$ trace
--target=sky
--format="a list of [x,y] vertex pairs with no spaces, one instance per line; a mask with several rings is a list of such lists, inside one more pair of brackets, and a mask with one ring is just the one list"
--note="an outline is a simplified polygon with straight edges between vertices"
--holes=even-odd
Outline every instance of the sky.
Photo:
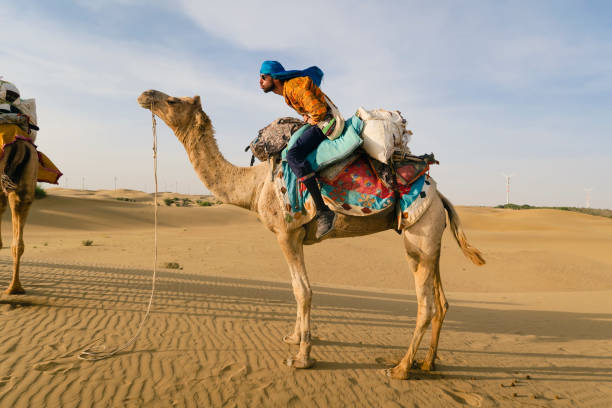
[[[321,86],[347,118],[359,108],[400,110],[414,133],[410,146],[414,154],[433,152],[441,163],[430,170],[440,190],[457,205],[496,205],[506,203],[506,175],[511,175],[510,202],[543,206],[585,206],[588,188],[592,208],[612,208],[612,4],[605,1],[332,1],[228,1],[224,2],[140,0],[36,0],[18,3],[3,1],[0,19],[6,39],[0,47],[0,76],[16,85],[24,98],[36,98],[39,127],[37,145],[64,173],[60,187],[95,189],[121,188],[154,191],[151,114],[136,103],[139,94],[153,88],[174,96],[201,96],[204,111],[211,117],[222,154],[235,165],[248,166],[251,155],[243,151],[260,129],[280,116],[297,116],[278,95],[262,93],[257,79],[262,60],[279,60],[288,70],[317,65],[326,73]],[[163,122],[158,121],[159,190],[201,195],[208,192],[195,173],[182,146]]]

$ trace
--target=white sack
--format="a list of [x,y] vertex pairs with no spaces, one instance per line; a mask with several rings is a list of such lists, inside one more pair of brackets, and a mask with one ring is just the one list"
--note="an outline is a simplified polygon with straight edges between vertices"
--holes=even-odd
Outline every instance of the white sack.
[[368,111],[361,107],[357,111],[357,116],[361,118],[364,122],[362,134],[364,150],[373,158],[386,164],[395,150],[409,151],[407,145],[410,140],[411,132],[406,129],[406,121],[401,115],[399,111],[388,111],[379,109]]
[[[26,99],[19,98],[14,104],[17,108],[21,110],[21,112],[29,116],[31,124],[38,125],[37,119],[36,108],[36,103],[34,98]],[[37,131],[31,129],[29,136],[34,142],[36,141]]]

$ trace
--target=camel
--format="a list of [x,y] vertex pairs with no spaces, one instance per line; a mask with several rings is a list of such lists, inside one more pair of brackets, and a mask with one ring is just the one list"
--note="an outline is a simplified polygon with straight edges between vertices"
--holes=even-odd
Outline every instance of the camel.
[[[394,228],[397,224],[394,210],[362,217],[339,214],[333,231],[321,240],[315,240],[316,221],[289,229],[284,219],[280,203],[276,196],[271,178],[271,164],[263,163],[253,167],[236,167],[223,157],[217,145],[211,120],[202,109],[200,97],[173,97],[155,90],[142,92],[138,99],[139,104],[163,120],[172,130],[184,147],[193,166],[201,181],[222,202],[244,208],[256,213],[262,224],[275,234],[289,268],[292,286],[297,305],[297,317],[293,332],[282,339],[286,343],[299,345],[298,353],[285,361],[290,366],[296,368],[311,368],[316,362],[311,356],[311,306],[312,292],[304,261],[303,246],[316,243],[326,239],[367,235]],[[442,234],[446,226],[446,211],[455,238],[463,252],[474,264],[481,265],[485,262],[479,251],[469,245],[461,227],[459,217],[450,201],[439,192],[429,208],[415,224],[401,231],[410,269],[414,275],[418,305],[416,327],[406,354],[397,365],[384,371],[388,376],[397,379],[408,379],[410,370],[415,362],[415,354],[427,327],[432,323],[432,333],[429,351],[421,365],[422,370],[434,369],[440,331],[448,306],[440,278],[439,263]]]
[[[34,198],[38,172],[38,158],[36,149],[34,145],[24,140],[16,140],[15,142],[5,147],[3,156],[0,160],[0,169],[4,169],[3,173],[9,174],[13,180],[18,180],[14,189],[0,190],[0,218],[8,203],[11,210],[13,233],[11,249],[13,260],[13,272],[11,281],[5,293],[11,295],[26,293],[19,279],[20,260],[24,250],[23,232],[29,210]],[[0,235],[0,248],[2,248],[2,240]]]

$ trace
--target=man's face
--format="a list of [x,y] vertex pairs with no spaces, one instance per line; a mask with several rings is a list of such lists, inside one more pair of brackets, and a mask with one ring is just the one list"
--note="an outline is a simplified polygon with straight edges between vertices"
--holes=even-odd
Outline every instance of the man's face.
[[261,89],[266,93],[273,91],[275,86],[273,79],[270,75],[262,74],[260,75],[260,79],[259,81]]

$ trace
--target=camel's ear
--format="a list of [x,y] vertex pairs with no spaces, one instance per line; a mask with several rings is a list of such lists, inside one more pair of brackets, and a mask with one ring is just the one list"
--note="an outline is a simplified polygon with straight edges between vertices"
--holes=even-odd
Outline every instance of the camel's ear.
[[193,97],[193,103],[200,106],[201,108],[201,100],[199,95],[197,95]]

